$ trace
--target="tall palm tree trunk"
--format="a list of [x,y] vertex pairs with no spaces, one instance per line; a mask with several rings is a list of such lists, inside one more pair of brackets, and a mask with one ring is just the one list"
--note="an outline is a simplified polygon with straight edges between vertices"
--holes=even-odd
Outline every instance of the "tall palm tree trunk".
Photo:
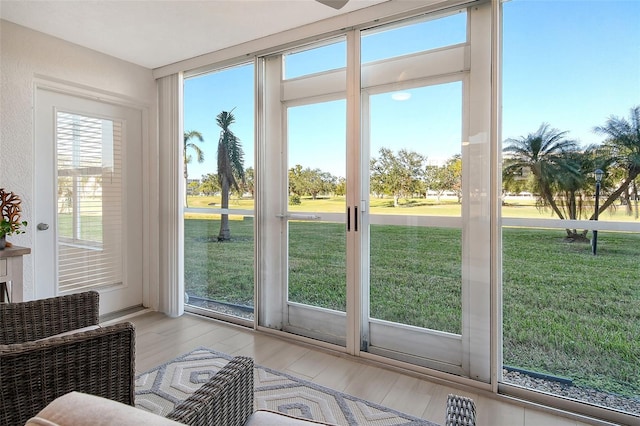
[[[216,122],[221,129],[220,138],[218,144],[218,177],[221,188],[221,209],[228,209],[229,205],[229,193],[232,186],[239,191],[239,186],[236,179],[237,175],[244,183],[243,153],[240,141],[228,127],[235,121],[232,113],[223,111],[216,116]],[[221,214],[220,229],[218,236],[218,241],[228,241],[232,238],[229,226],[228,214]]]
[[562,212],[558,206],[553,195],[550,188],[546,185],[543,185],[542,190],[542,194],[548,204],[552,209],[557,216],[561,219],[565,219],[565,218]]
[[635,184],[635,180],[632,185],[633,185],[632,196],[634,202],[635,210],[635,219],[638,219],[639,217],[638,204],[638,191],[636,183]]
[[[221,217],[219,234],[218,235],[218,241],[227,241],[231,239],[231,234],[229,226],[228,214],[222,214]],[[228,209],[229,203],[229,198],[230,186],[228,180],[223,175],[221,184],[222,188],[221,193],[221,209]]]
[[188,176],[187,165],[185,161],[184,166],[184,176],[183,183],[184,197],[184,201],[185,207],[189,208],[188,199],[188,193],[187,195],[188,185],[187,180]]

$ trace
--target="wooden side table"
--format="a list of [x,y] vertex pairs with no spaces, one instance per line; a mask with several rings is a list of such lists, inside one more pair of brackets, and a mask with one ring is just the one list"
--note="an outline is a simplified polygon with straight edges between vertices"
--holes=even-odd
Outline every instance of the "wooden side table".
[[12,246],[0,251],[0,302],[19,302],[23,300],[23,256],[31,253],[31,249],[26,247]]

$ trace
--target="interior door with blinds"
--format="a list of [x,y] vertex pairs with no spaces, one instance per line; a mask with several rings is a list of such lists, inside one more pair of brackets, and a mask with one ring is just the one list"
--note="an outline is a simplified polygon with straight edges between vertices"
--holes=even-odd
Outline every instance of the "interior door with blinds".
[[41,89],[38,88],[36,100],[36,194],[35,209],[37,222],[35,244],[36,267],[35,276],[37,298],[93,290],[101,292],[101,314],[121,310],[142,304],[142,114],[141,110]]

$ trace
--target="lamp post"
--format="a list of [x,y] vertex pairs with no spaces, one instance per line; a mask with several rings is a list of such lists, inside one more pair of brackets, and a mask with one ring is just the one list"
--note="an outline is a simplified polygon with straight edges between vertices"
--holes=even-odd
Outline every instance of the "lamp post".
[[[595,201],[595,209],[594,220],[597,221],[599,214],[599,200],[601,181],[604,173],[601,169],[597,169],[594,171],[596,184]],[[597,236],[598,232],[595,228],[593,231],[592,248],[592,254],[595,255],[597,254]]]

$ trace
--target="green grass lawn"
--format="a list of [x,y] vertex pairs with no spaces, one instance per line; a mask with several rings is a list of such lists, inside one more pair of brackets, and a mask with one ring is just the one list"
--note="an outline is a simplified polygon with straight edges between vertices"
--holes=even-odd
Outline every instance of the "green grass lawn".
[[[564,242],[564,230],[503,228],[503,308],[504,364],[570,378],[577,384],[630,396],[640,396],[640,375],[636,372],[640,361],[640,234],[599,232],[598,256],[592,256],[589,244]],[[461,278],[460,266],[461,230],[377,225],[371,227],[371,315],[376,318],[458,333],[462,319],[460,300]],[[253,305],[253,220],[231,220],[232,242],[220,243],[211,238],[217,235],[219,222],[210,218],[185,220],[185,273],[188,292],[234,303]],[[346,297],[344,225],[319,222],[290,222],[290,300],[340,310],[345,310]]]
[[575,383],[630,396],[640,396],[640,376],[637,369],[640,364],[640,285],[639,280],[640,238],[638,234],[599,232],[598,256],[592,256],[589,244],[564,242],[562,231],[519,229],[503,229],[503,290],[504,364],[571,378]]

